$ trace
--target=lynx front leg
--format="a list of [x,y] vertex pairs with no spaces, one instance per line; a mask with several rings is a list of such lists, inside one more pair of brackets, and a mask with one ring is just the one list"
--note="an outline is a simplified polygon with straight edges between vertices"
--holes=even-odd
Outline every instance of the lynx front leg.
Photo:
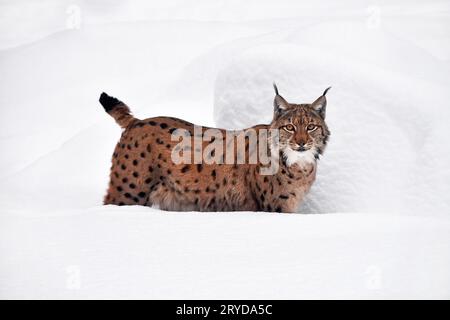
[[299,205],[300,205],[301,199],[299,199],[298,195],[291,194],[285,195],[283,194],[278,196],[278,197],[274,202],[272,208],[273,206],[273,212],[292,213],[297,213]]

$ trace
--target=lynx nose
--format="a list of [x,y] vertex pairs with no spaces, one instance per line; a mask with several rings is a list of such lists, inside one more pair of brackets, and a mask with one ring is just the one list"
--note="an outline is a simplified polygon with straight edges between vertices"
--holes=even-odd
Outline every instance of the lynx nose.
[[305,151],[305,144],[303,143],[298,143],[297,151]]

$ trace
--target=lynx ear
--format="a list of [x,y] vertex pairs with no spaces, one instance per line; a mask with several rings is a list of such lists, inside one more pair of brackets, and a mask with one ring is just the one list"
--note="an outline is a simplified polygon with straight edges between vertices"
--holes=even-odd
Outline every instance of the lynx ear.
[[275,118],[279,117],[282,113],[288,109],[289,105],[289,104],[283,97],[279,95],[278,89],[275,83],[273,85],[275,92],[276,95],[274,99],[274,118]]
[[311,106],[312,109],[319,113],[320,116],[324,119],[325,119],[326,111],[327,100],[326,99],[326,94],[331,87],[328,87],[324,92],[322,96],[321,96],[312,103]]

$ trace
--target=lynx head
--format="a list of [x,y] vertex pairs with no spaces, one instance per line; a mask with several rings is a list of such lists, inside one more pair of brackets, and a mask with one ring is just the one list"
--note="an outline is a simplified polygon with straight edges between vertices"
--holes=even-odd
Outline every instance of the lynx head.
[[288,166],[295,164],[313,163],[324,151],[330,133],[325,122],[326,106],[327,102],[325,97],[327,92],[330,88],[327,88],[322,95],[310,104],[292,104],[287,102],[278,92],[276,85],[274,83],[274,87],[276,95],[274,101],[274,116],[270,126],[273,129],[279,129],[279,146],[280,153]]

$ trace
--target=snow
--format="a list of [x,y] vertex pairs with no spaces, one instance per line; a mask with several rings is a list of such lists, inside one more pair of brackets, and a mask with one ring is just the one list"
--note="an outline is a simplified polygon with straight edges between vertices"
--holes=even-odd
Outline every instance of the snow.
[[[304,3],[299,1],[173,1],[157,2],[59,1],[49,0],[40,2],[8,1],[0,2],[0,106],[0,147],[3,151],[0,160],[0,298],[234,298],[271,299],[312,298],[450,298],[450,153],[448,120],[450,36],[448,2],[365,2],[357,1]],[[317,180],[299,212],[308,214],[228,213],[169,213],[150,208],[102,206],[112,151],[121,131],[96,101],[103,90],[127,102],[138,117],[166,115],[179,117],[198,124],[238,129],[271,120],[274,80],[288,102],[313,102],[329,85],[327,121],[333,135],[319,166]],[[80,28],[70,29],[79,19]]]
[[[448,264],[450,257],[448,241],[449,220],[385,215],[340,214],[296,216],[292,215],[251,213],[184,214],[180,213],[163,213],[153,209],[131,208],[97,207],[64,215],[29,217],[17,215],[2,217],[1,251],[8,259],[2,262],[2,295],[11,298],[111,298],[196,299],[219,298],[254,299],[333,298],[440,298],[448,296]],[[67,286],[74,269],[79,271],[80,289]],[[21,250],[10,246],[18,240],[21,244]]]

